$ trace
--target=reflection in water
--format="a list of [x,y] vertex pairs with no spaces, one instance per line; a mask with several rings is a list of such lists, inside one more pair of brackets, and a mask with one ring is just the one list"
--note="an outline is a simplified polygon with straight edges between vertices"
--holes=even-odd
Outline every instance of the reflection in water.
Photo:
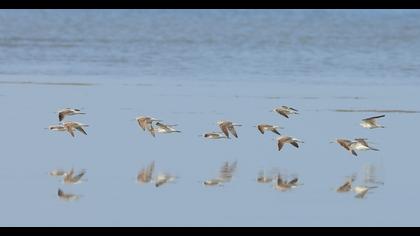
[[59,187],[58,191],[57,196],[58,194],[59,199],[65,201],[75,201],[80,199],[81,195],[74,194],[70,193],[66,193],[62,190]]

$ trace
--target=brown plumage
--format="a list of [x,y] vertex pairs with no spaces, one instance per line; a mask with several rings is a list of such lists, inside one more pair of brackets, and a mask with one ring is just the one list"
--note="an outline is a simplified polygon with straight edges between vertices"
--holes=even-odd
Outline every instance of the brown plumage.
[[281,136],[277,138],[277,142],[278,150],[279,151],[283,148],[284,144],[288,143],[292,145],[297,148],[299,148],[298,142],[303,143],[303,141],[301,141],[292,137],[288,136]]
[[281,127],[267,124],[260,124],[256,126],[259,131],[263,134],[266,132],[264,131],[270,131],[276,134],[281,135],[276,129]]
[[335,142],[337,143],[345,149],[347,150],[355,156],[357,156],[357,153],[353,150],[352,146],[351,146],[353,142],[349,140],[345,139],[336,139]]
[[295,109],[291,107],[286,106],[283,106],[273,109],[273,111],[278,113],[279,114],[287,118],[289,118],[289,115],[292,114],[298,114],[298,110]]

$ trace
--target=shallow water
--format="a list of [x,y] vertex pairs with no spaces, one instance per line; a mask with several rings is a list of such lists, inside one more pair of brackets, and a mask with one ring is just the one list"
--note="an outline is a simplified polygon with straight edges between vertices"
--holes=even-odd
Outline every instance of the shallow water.
[[[4,111],[0,117],[2,149],[0,173],[1,201],[0,225],[7,226],[322,226],[417,226],[419,207],[416,203],[420,193],[416,188],[418,158],[415,149],[419,114],[410,112],[420,110],[418,95],[419,87],[417,60],[419,52],[419,11],[118,11],[30,11],[2,10],[0,14],[0,26],[0,104]],[[333,191],[349,176],[357,172],[357,183],[362,182],[366,164],[376,165],[378,178],[384,182],[364,199],[355,199],[353,193],[339,194]],[[82,108],[87,114],[67,118],[88,124],[86,137],[78,132],[73,139],[69,134],[43,129],[59,122],[55,111],[65,107]],[[256,184],[258,171],[276,168],[289,175],[298,175],[303,185],[289,192],[278,192],[269,185]],[[152,185],[141,186],[135,182],[136,173],[152,161],[156,162],[156,172],[168,172],[178,176],[176,182],[156,188]],[[181,133],[152,136],[139,128],[134,118],[140,115],[148,115],[159,118],[170,124],[176,124]],[[288,144],[278,153],[273,133],[262,135],[253,126],[263,122],[277,124],[283,127],[280,132],[306,141],[298,150]],[[356,159],[337,144],[328,144],[332,139],[367,137],[380,152],[362,151]],[[197,136],[218,129],[216,121],[227,119],[244,125],[237,128],[239,138],[227,140],[206,140]],[[223,162],[236,160],[238,167],[231,182],[221,187],[204,187],[200,182],[216,176]],[[72,169],[87,169],[86,182],[73,186],[63,185],[58,179],[47,175],[54,168]],[[386,114],[379,121],[386,129],[365,130],[358,124],[362,119],[379,113]],[[269,111],[280,104],[298,108],[300,114],[287,119]],[[83,195],[78,202],[63,202],[57,198],[57,189]]]

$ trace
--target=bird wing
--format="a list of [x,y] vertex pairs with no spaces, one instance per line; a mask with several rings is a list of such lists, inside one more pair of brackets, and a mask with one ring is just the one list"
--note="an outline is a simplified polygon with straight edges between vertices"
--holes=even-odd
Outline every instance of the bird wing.
[[283,183],[283,181],[280,175],[278,175],[277,178],[277,185],[282,185]]
[[298,181],[298,178],[297,177],[288,182],[289,185],[296,185]]
[[367,121],[376,119],[381,118],[386,116],[384,115],[379,115],[381,116],[376,116],[363,119],[363,121]]
[[278,109],[276,109],[277,113],[280,113],[278,114],[285,116],[283,117],[289,118],[286,112],[282,110]]
[[238,138],[238,136],[235,129],[233,125],[230,125],[227,127],[230,132],[237,138]]
[[155,125],[163,129],[167,130],[171,130],[169,126],[161,123],[159,122],[158,121]]
[[153,137],[155,137],[155,131],[152,125],[151,124],[149,128],[148,126],[148,131],[150,132]]
[[64,112],[60,112],[58,113],[59,121],[62,121],[63,120],[65,115],[64,116]]
[[271,131],[276,134],[281,135],[277,130],[276,128],[272,128]]
[[337,192],[348,192],[351,188],[351,182],[349,181],[347,181],[337,189]]
[[84,175],[86,172],[87,171],[82,170],[80,173],[72,178],[72,181],[76,182],[80,180]]
[[263,134],[264,134],[264,128],[263,130],[264,126],[262,125],[257,125],[258,130]]
[[367,187],[366,189],[360,192],[355,195],[356,198],[364,198],[364,197],[367,193],[369,189]]
[[137,120],[140,127],[145,131],[146,127],[146,119],[142,118],[141,118]]
[[83,126],[76,126],[75,129],[76,129],[86,135],[87,135],[87,134],[83,128],[81,127]]
[[351,142],[350,140],[349,140],[340,139],[336,141],[341,145],[341,146],[347,150],[351,151],[350,150],[349,146]]
[[228,129],[226,125],[222,123],[222,124],[219,125],[219,126],[224,134],[225,134],[225,136],[229,138],[229,133]]
[[72,137],[75,137],[73,130],[74,129],[70,126],[68,125],[64,127],[66,128],[66,130],[70,133]]
[[293,141],[289,143],[297,148],[299,148],[299,146],[297,142],[296,141]]
[[356,138],[355,140],[361,144],[367,147],[369,147],[368,143],[364,140],[367,140],[363,138]]
[[278,151],[280,151],[284,145],[283,141],[280,139],[277,141]]

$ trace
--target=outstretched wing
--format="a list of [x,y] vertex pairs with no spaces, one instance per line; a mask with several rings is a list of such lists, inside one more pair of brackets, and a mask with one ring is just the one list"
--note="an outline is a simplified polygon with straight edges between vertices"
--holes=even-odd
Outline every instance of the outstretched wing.
[[264,132],[263,125],[257,125],[258,130],[263,134],[264,134]]
[[299,148],[299,146],[297,142],[296,141],[293,141],[289,143],[297,148]]
[[273,128],[271,131],[276,134],[281,135],[277,130],[276,128]]
[[296,185],[298,181],[298,178],[297,177],[288,182],[289,185]]
[[379,115],[381,116],[376,116],[363,119],[363,121],[367,121],[376,119],[381,118],[386,116],[384,115]]
[[76,126],[75,129],[76,129],[86,135],[87,135],[87,134],[83,128],[81,127],[83,126]]
[[228,128],[228,130],[232,133],[234,137],[238,138],[238,136],[235,129],[233,125],[229,125]]
[[229,138],[229,132],[227,126],[224,124],[220,124],[219,126],[224,134],[225,134],[225,136]]
[[277,113],[278,113],[283,116],[287,118],[289,118],[286,112],[282,110],[278,109],[276,109]]

